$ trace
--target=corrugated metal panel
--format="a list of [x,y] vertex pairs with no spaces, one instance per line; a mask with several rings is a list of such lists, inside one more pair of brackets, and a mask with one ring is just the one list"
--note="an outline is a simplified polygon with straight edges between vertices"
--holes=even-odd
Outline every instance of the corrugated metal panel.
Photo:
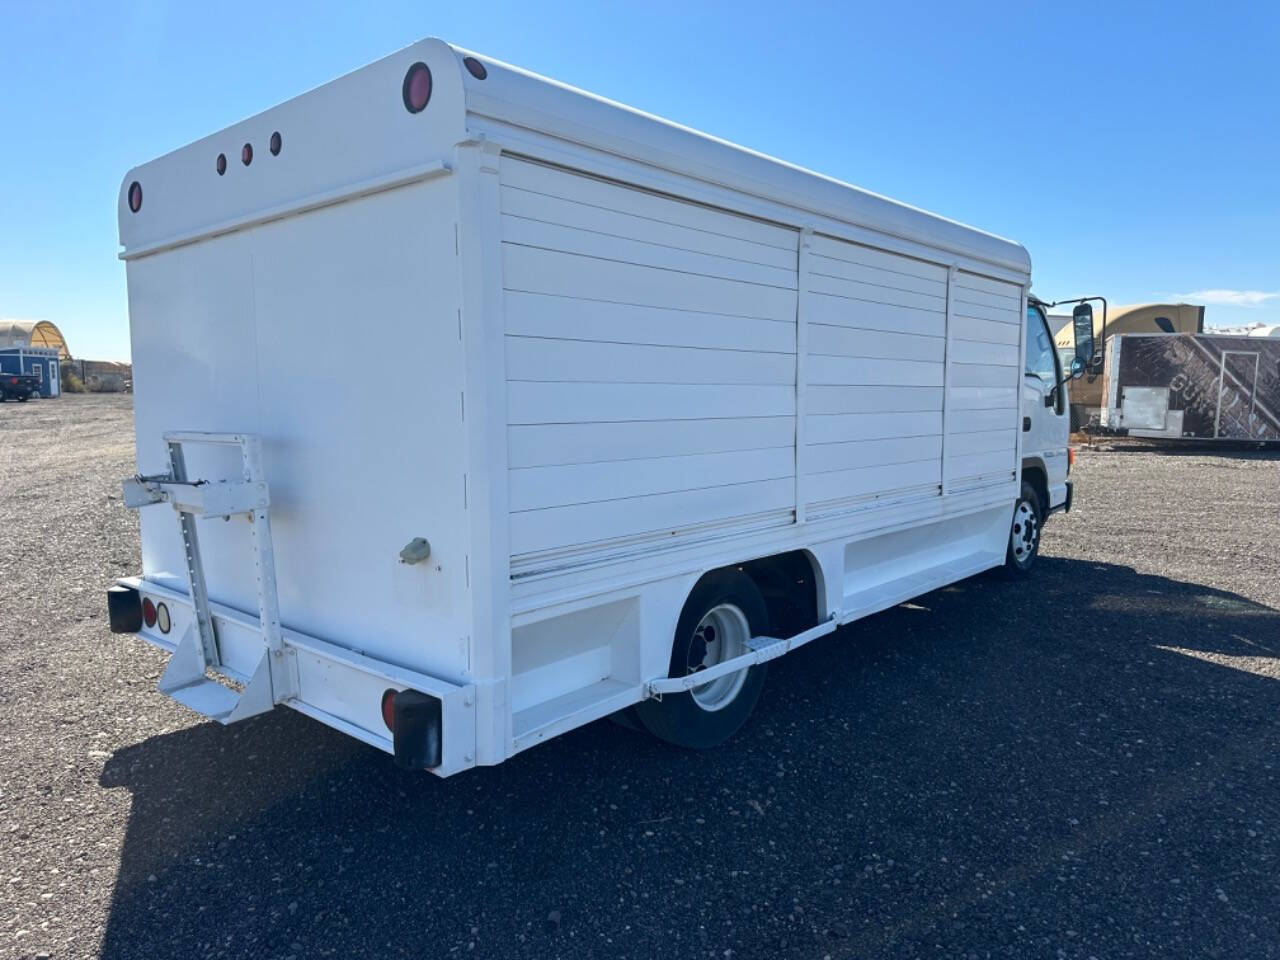
[[947,270],[938,265],[818,235],[812,238],[803,280],[806,284],[807,384],[801,493],[807,512],[825,512],[879,498],[939,494],[941,478],[942,426],[946,318]]
[[617,544],[692,535],[696,527],[791,522],[794,485],[795,345],[797,233],[770,224],[519,159],[503,157],[501,194],[508,392],[508,442],[512,572],[536,569],[547,556],[589,555]]
[[950,295],[952,332],[948,346],[949,362],[947,437],[945,445],[947,483],[967,488],[1008,483],[1016,473],[1019,420],[1019,394],[1024,364],[1019,343],[1024,322],[1021,287],[957,270]]

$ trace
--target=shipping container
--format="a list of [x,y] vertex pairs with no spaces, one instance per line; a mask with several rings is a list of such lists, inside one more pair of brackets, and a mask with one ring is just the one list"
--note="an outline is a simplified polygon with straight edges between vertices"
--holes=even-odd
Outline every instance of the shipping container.
[[1108,338],[1105,354],[1103,429],[1130,436],[1150,438],[1239,441],[1280,441],[1280,339],[1247,336],[1126,334]]

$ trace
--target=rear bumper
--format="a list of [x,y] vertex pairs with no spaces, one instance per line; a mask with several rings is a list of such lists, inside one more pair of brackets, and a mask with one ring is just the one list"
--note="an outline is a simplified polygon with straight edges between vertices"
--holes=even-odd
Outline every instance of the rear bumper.
[[[441,700],[441,763],[429,771],[444,777],[476,765],[476,692],[473,684],[457,684],[391,664],[319,639],[284,629],[282,633],[285,654],[295,661],[298,695],[279,702],[387,753],[395,754],[393,739],[381,716],[382,695],[389,689],[419,691]],[[216,603],[210,603],[222,664],[218,672],[241,684],[246,684],[262,656],[263,640],[258,618]],[[195,615],[189,596],[135,576],[116,581],[165,606],[171,628],[163,634],[158,626],[144,626],[135,635],[172,654]]]

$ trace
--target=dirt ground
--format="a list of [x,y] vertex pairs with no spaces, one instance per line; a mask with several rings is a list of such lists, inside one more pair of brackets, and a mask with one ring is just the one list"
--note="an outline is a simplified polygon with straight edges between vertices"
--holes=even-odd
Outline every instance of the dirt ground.
[[104,587],[139,567],[136,518],[119,503],[119,480],[133,471],[131,397],[96,394],[0,408],[0,957],[682,957],[731,958],[1071,957],[1271,957],[1280,949],[1280,454],[1084,450],[1076,467],[1076,509],[1049,522],[1039,569],[1021,584],[979,576],[860,622],[774,663],[756,716],[725,748],[707,754],[683,753],[604,721],[448,782],[398,771],[388,757],[284,708],[227,729],[201,719],[154,691],[164,657],[142,642],[107,632]]

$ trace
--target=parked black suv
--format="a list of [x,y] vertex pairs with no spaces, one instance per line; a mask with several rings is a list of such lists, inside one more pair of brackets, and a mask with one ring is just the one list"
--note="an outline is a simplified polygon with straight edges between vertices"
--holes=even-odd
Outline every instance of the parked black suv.
[[24,402],[31,398],[39,395],[40,379],[34,375],[24,374],[0,373],[0,401],[14,399]]

